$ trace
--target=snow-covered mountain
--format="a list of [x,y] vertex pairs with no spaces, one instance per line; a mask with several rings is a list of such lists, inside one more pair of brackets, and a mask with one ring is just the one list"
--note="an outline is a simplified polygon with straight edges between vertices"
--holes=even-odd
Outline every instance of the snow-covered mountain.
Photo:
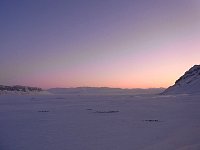
[[19,95],[24,94],[32,94],[36,93],[35,94],[44,91],[40,88],[36,87],[23,86],[19,85],[11,86],[0,85],[0,94],[21,94]]
[[164,91],[163,94],[187,94],[200,93],[200,65],[195,65],[187,71],[186,70],[185,74],[178,79],[173,86],[171,86]]

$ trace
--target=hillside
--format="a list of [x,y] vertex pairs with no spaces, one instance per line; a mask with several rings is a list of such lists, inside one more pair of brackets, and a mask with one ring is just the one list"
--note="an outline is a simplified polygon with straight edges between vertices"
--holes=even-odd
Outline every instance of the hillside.
[[0,85],[0,94],[25,94],[36,93],[44,91],[40,88],[36,87],[23,86],[19,85],[11,86]]
[[189,94],[200,93],[200,65],[195,65],[187,71],[186,70],[185,74],[178,79],[173,86],[171,86],[164,91],[163,94]]

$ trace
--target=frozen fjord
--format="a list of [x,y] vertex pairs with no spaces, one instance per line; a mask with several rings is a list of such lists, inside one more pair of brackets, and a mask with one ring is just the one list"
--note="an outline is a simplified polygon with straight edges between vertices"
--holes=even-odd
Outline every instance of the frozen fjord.
[[178,95],[174,96],[160,95],[77,95],[56,95],[30,96],[2,95],[0,98],[0,150],[49,150],[121,150],[131,150],[135,149],[146,150],[152,150],[159,149],[170,150],[174,149],[179,150],[187,150],[191,149],[196,150],[200,150],[199,138],[200,140],[200,95]]

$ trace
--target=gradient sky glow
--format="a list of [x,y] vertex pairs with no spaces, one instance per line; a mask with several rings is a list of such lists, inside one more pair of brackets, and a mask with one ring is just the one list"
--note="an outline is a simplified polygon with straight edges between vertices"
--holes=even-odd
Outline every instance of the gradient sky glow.
[[0,84],[10,85],[14,85],[18,84],[23,85],[38,86],[44,88],[57,87],[100,86],[130,88],[134,88],[167,87],[173,84],[178,77],[195,64],[200,64],[200,0],[41,0],[0,0],[0,61]]

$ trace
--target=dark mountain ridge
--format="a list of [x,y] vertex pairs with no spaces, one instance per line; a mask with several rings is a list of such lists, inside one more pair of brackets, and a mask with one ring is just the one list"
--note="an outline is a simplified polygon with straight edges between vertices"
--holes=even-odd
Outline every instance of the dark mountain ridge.
[[164,91],[163,94],[189,94],[200,93],[200,65],[195,65],[192,67],[181,76],[178,80],[176,80],[175,84],[172,86],[171,86]]
[[38,92],[42,91],[42,88],[35,87],[23,86],[19,85],[11,86],[0,85],[0,91],[14,91],[27,92],[31,91],[32,92]]

